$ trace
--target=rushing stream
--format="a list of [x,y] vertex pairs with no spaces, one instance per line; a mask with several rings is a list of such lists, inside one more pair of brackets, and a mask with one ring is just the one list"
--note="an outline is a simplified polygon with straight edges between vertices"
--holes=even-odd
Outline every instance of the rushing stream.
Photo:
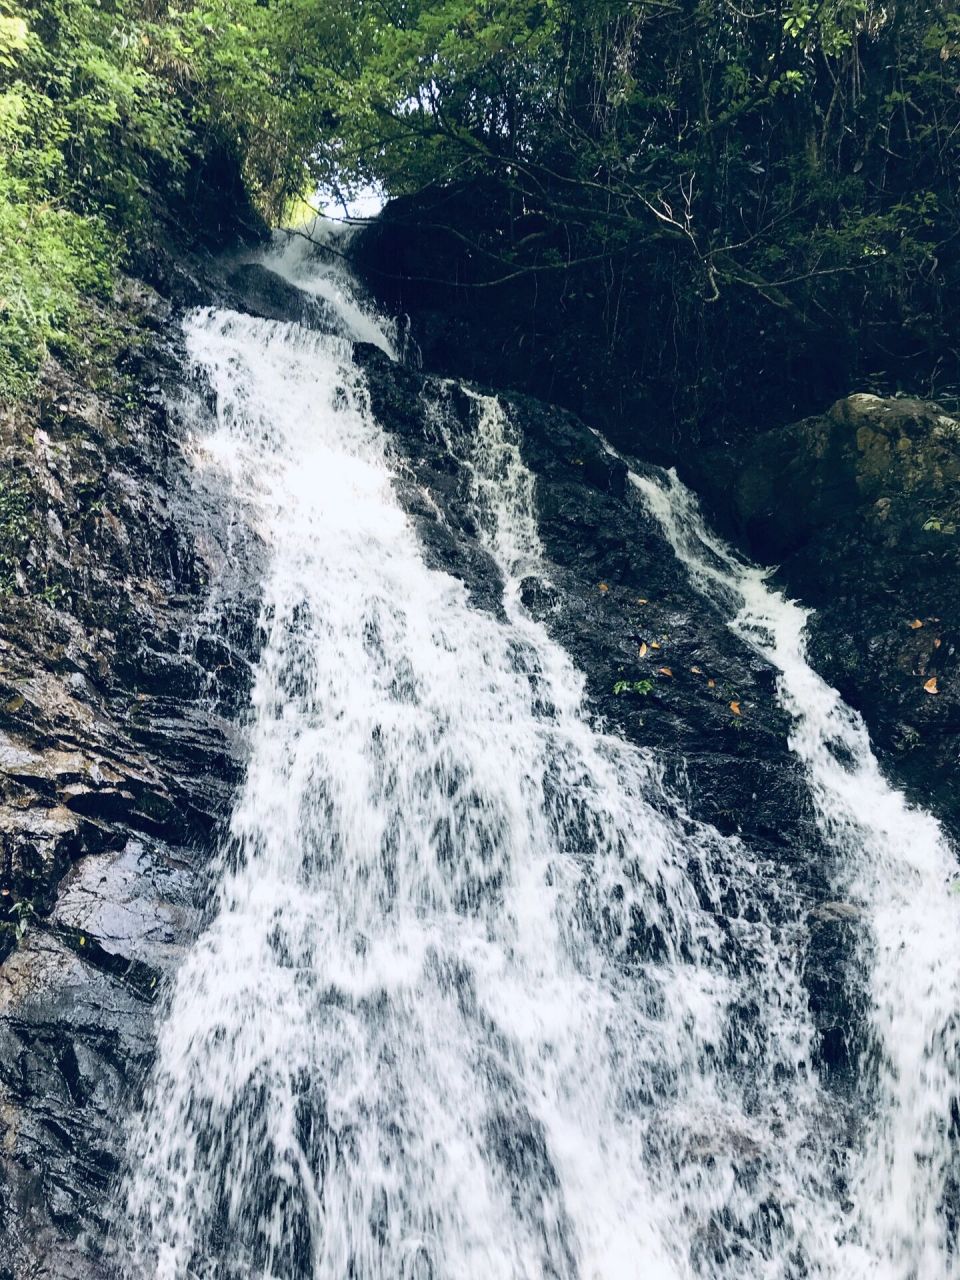
[[[265,542],[261,649],[248,729],[249,758],[206,927],[185,958],[162,1018],[156,1068],[133,1136],[123,1202],[130,1278],[254,1280],[679,1280],[690,1276],[726,1280],[939,1280],[954,1273],[943,1206],[951,1099],[956,1094],[960,899],[948,891],[954,862],[933,820],[910,808],[880,777],[862,726],[803,660],[803,615],[711,536],[679,483],[632,477],[698,586],[780,673],[780,692],[827,838],[841,852],[838,891],[866,920],[874,1084],[852,1141],[812,1063],[813,1027],[801,975],[807,908],[787,875],[684,813],[653,754],[595,726],[584,704],[584,677],[520,601],[519,580],[549,573],[538,537],[535,479],[524,466],[515,429],[496,399],[473,395],[473,431],[463,432],[438,391],[423,415],[468,473],[475,526],[505,581],[501,615],[474,607],[462,582],[425,564],[415,530],[396,496],[390,444],[372,416],[350,343],[371,340],[393,355],[396,335],[362,304],[348,277],[295,242],[270,265],[322,300],[336,335],[222,311],[199,311],[185,325],[189,360],[215,392],[215,416],[197,399],[194,454]],[[720,902],[733,884],[741,910],[726,914]]]

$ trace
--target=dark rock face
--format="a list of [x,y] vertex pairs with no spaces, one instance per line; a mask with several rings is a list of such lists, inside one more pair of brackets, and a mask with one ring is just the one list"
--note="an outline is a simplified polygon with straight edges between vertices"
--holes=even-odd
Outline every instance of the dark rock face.
[[[257,589],[229,560],[225,518],[214,495],[189,482],[177,423],[148,389],[167,378],[169,357],[137,342],[130,355],[141,391],[126,378],[95,394],[51,364],[38,403],[0,419],[0,466],[21,496],[19,522],[0,531],[20,554],[14,577],[0,601],[0,1068],[0,1277],[92,1275],[105,1231],[112,1183],[122,1157],[123,1117],[132,1106],[151,1051],[154,1001],[180,950],[197,926],[197,877],[224,818],[242,764],[233,721],[246,700],[256,641]],[[133,336],[165,323],[169,308],[151,290],[128,283],[121,310]],[[205,618],[211,583],[217,584],[219,606]]]
[[0,484],[0,1173],[0,1278],[99,1276],[115,1178],[122,1164],[125,1128],[152,1057],[157,996],[200,923],[208,858],[216,845],[244,764],[237,722],[246,710],[257,649],[261,547],[242,519],[187,466],[182,416],[205,411],[206,387],[184,386],[177,322],[181,308],[216,303],[270,319],[320,326],[325,318],[315,300],[254,263],[213,257],[200,240],[183,253],[175,234],[168,243],[141,246],[138,268],[164,290],[127,278],[114,310],[130,341],[112,384],[94,391],[51,362],[37,403],[0,417],[0,466],[10,488]]
[[710,456],[693,477],[757,560],[780,564],[780,576],[790,593],[817,609],[809,627],[811,658],[817,667],[864,716],[885,765],[917,801],[931,806],[955,832],[960,832],[960,675],[956,658],[960,637],[960,423],[930,402],[859,395],[837,402],[827,414],[761,435],[734,457]]
[[[643,281],[635,281],[613,309],[616,333],[611,337],[603,283],[580,272],[506,272],[500,250],[527,235],[536,244],[545,231],[533,218],[517,223],[495,189],[486,194],[453,188],[399,199],[355,242],[355,261],[386,309],[407,315],[427,369],[533,394],[575,411],[632,455],[679,469],[737,543],[761,563],[782,564],[781,577],[789,592],[819,610],[810,625],[810,657],[824,676],[864,715],[882,759],[896,781],[960,832],[960,716],[951,665],[958,627],[957,438],[949,416],[931,403],[860,395],[840,400],[828,413],[779,427],[847,388],[857,363],[842,334],[825,339],[812,359],[794,332],[745,341],[753,322],[743,315],[725,324],[734,341],[714,350],[715,367],[739,372],[709,388],[705,403],[687,406],[689,383],[698,382],[711,358],[699,348],[687,370],[655,353],[671,317],[648,305]],[[937,692],[924,693],[924,684],[935,676]]]
[[249,314],[266,319],[299,323],[307,327],[320,327],[324,317],[324,308],[319,300],[286,281],[259,263],[244,263],[230,271],[225,278],[229,293],[224,299],[225,303]]

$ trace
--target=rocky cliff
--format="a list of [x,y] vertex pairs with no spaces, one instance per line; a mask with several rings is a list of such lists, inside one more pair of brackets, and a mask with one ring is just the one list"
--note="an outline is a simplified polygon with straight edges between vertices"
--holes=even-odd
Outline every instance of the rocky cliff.
[[128,341],[113,376],[95,390],[50,362],[34,404],[5,412],[0,423],[3,474],[0,525],[5,576],[0,602],[0,1104],[4,1136],[0,1150],[0,1273],[6,1276],[90,1274],[91,1252],[77,1243],[85,1232],[103,1242],[112,1186],[122,1153],[123,1121],[149,1057],[155,1002],[183,944],[195,928],[201,870],[226,814],[240,765],[235,719],[245,704],[257,609],[256,578],[247,576],[253,553],[237,561],[237,535],[209,495],[186,475],[184,427],[175,410],[179,364],[171,303],[142,281],[126,280],[115,304]]
[[[149,272],[155,286],[130,282],[119,303],[131,340],[115,384],[93,393],[51,366],[36,406],[4,417],[4,468],[13,477],[8,540],[9,581],[0,600],[0,828],[5,957],[0,973],[1,1277],[103,1275],[111,1187],[123,1155],[124,1117],[137,1103],[166,977],[197,927],[204,901],[204,868],[218,838],[242,764],[241,724],[258,643],[258,571],[263,551],[238,511],[228,510],[186,463],[192,414],[207,412],[205,387],[184,386],[177,344],[178,307],[213,300],[269,318],[323,327],[323,308],[254,263]],[[626,472],[579,418],[519,393],[502,396],[537,481],[537,503],[551,586],[526,582],[523,602],[564,645],[582,671],[595,718],[656,752],[689,817],[737,835],[758,865],[785,865],[810,909],[807,984],[820,1035],[818,1057],[843,1113],[856,1061],[861,1002],[846,960],[859,928],[855,914],[830,901],[831,867],[774,692],[775,675],[704,603],[626,481]],[[714,505],[760,558],[778,560],[790,589],[821,609],[812,631],[818,664],[857,703],[917,792],[955,814],[950,755],[955,739],[953,658],[956,582],[944,583],[955,553],[957,425],[929,406],[853,400],[820,417],[757,439],[732,464],[718,456],[709,487]],[[358,343],[355,355],[378,419],[391,438],[400,493],[430,563],[466,581],[477,609],[499,610],[498,575],[461,500],[469,481],[424,409],[444,397],[464,435],[471,430],[470,401],[462,391]]]

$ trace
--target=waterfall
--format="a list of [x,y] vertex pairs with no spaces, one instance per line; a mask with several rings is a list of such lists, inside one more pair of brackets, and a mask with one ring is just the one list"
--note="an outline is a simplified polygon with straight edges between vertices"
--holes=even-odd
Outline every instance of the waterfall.
[[[439,383],[422,403],[424,421],[465,471],[479,540],[504,580],[502,613],[477,609],[460,581],[427,565],[394,483],[396,461],[351,355],[355,338],[394,352],[394,334],[366,307],[342,265],[320,264],[298,243],[267,262],[334,310],[334,334],[209,309],[185,321],[189,372],[210,384],[214,411],[196,397],[192,458],[253,524],[266,549],[259,662],[248,721],[248,768],[217,863],[207,924],[185,957],[162,1013],[155,1066],[132,1134],[118,1226],[125,1276],[174,1280],[630,1280],[787,1280],[807,1276],[928,1280],[949,1273],[935,1205],[955,994],[956,910],[945,885],[949,856],[933,821],[908,809],[877,773],[862,728],[802,660],[802,617],[710,538],[674,487],[636,480],[692,574],[776,666],[825,829],[850,855],[847,895],[870,912],[876,1035],[886,1057],[883,1107],[867,1137],[852,1211],[836,1190],[842,1136],[834,1099],[813,1068],[814,1031],[801,975],[807,905],[778,866],[686,814],[654,754],[594,724],[584,704],[584,677],[520,600],[520,579],[550,574],[537,531],[535,480],[523,463],[518,432],[498,399],[468,392],[473,420],[466,431]],[[854,763],[836,760],[821,727],[830,722]],[[921,969],[896,974],[898,945]],[[895,1020],[914,1040],[897,1043]]]
[[882,776],[862,720],[807,664],[804,634],[807,612],[767,585],[768,572],[743,562],[705,525],[694,498],[672,471],[661,480],[629,475],[698,588],[725,613],[733,630],[767,659],[778,672],[779,699],[794,721],[790,744],[803,763],[821,827],[838,854],[837,892],[863,915],[868,931],[858,960],[868,982],[871,1037],[864,1053],[864,1074],[876,1072],[876,1091],[861,1148],[852,1161],[850,1191],[854,1204],[848,1231],[874,1257],[872,1275],[923,1279],[957,1272],[943,1198],[957,1173],[955,1128],[960,1087],[960,910],[956,858],[934,818],[909,804]]

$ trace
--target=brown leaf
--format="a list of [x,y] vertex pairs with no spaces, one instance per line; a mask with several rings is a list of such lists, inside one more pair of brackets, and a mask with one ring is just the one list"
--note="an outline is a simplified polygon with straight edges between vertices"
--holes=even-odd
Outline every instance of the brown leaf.
[[912,621],[909,625],[912,630],[916,630],[922,628],[924,624],[921,620],[917,618]]
[[672,678],[673,674],[672,670],[668,667],[665,666],[658,669],[660,674]]
[[941,647],[942,642],[941,638],[938,637],[934,639],[933,644],[934,648],[937,649]]
[[645,598],[636,598],[636,604],[641,605],[646,605],[649,601]]
[[929,694],[938,694],[939,692],[937,685],[937,677],[935,676],[926,681],[923,686],[925,692]]
[[716,681],[710,677],[707,682],[707,687],[713,689],[716,685]]
[[741,709],[739,701],[730,701],[729,707],[734,716],[741,716]]
[[601,582],[599,585],[599,590],[604,593],[609,591],[609,585],[605,582]]
[[650,647],[653,649],[660,649],[661,647],[660,642],[652,641]]
[[647,653],[648,647],[645,641],[639,646],[638,653],[639,657],[644,657]]
[[703,673],[700,667],[695,665],[691,666],[690,670],[693,674],[702,675]]

